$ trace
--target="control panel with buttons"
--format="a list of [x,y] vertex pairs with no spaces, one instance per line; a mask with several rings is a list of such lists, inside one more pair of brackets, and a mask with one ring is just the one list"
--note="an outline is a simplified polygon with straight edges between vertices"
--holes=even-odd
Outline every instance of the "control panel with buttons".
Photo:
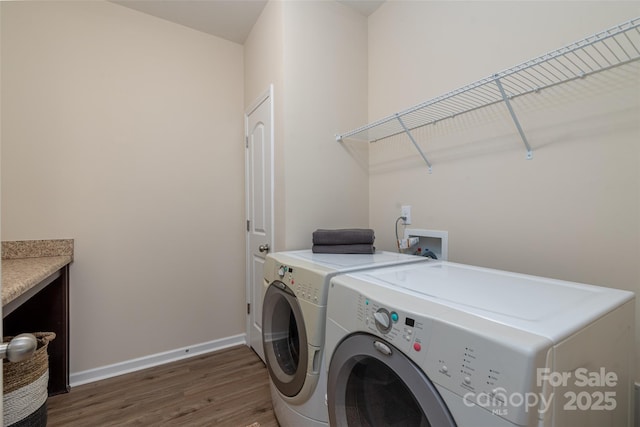
[[[522,374],[532,362],[526,358],[543,357],[542,353],[523,356],[516,348],[496,341],[492,336],[479,336],[468,329],[435,317],[430,317],[427,309],[419,314],[395,308],[358,293],[356,305],[356,318],[361,330],[380,337],[387,343],[391,344],[413,360],[420,366],[433,382],[442,385],[461,396],[482,394],[498,401],[505,391],[518,390],[531,386],[533,376]],[[527,415],[519,414],[520,408],[516,411],[511,408],[515,420]]]
[[311,277],[312,273],[304,269],[296,269],[290,266],[284,265],[280,265],[277,270],[277,274],[281,281],[294,291],[295,295],[300,299],[316,304],[320,303],[322,299],[322,289],[312,284],[315,283],[319,283]]
[[356,312],[359,320],[365,329],[375,333],[405,351],[422,352],[422,344],[426,334],[425,329],[425,322],[414,317],[409,316],[388,307],[368,297],[361,296],[359,302],[358,307]]

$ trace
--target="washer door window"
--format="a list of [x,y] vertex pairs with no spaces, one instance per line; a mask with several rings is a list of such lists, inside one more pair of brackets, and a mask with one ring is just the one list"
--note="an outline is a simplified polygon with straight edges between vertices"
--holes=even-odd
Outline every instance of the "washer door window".
[[368,334],[352,334],[338,345],[330,363],[328,382],[328,401],[330,422],[331,426],[373,427],[380,426],[452,427],[456,424],[440,395],[426,375],[406,356],[386,341]]
[[264,352],[267,366],[271,379],[278,390],[284,395],[290,397],[296,396],[302,388],[306,377],[307,365],[307,341],[303,317],[298,301],[293,291],[280,281],[275,281],[267,289],[263,303],[263,327],[262,331]]

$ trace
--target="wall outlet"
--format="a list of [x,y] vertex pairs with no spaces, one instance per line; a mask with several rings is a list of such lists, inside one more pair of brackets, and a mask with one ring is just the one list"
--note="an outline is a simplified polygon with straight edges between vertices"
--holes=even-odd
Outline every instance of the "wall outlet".
[[404,224],[406,225],[410,225],[411,223],[411,206],[409,205],[402,205],[401,208],[401,217],[405,217]]

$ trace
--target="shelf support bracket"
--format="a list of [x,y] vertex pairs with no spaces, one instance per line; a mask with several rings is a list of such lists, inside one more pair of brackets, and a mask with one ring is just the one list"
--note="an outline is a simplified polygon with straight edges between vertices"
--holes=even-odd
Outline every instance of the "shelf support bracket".
[[494,80],[497,86],[512,118],[519,133],[523,141],[527,151],[526,159],[532,159],[533,156],[531,147],[527,140],[522,128],[513,109],[500,80],[497,75],[494,75]]
[[398,113],[395,114],[396,118],[402,127],[404,131],[408,136],[415,147],[425,162],[427,164],[429,173],[432,173],[432,166],[431,164],[424,153],[415,140],[409,130],[404,123]]

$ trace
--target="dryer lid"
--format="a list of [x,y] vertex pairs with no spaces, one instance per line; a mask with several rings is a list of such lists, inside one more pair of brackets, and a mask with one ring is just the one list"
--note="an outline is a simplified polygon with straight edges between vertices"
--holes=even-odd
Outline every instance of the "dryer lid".
[[406,292],[461,311],[544,336],[556,342],[608,312],[634,298],[634,293],[626,291],[497,270],[447,262],[433,262],[394,267],[349,274],[353,278]]
[[279,253],[285,255],[336,270],[342,272],[362,269],[368,267],[376,267],[424,261],[428,261],[427,258],[418,256],[386,251],[378,251],[373,254],[344,254],[314,253],[310,250],[301,250],[299,251],[289,251]]

